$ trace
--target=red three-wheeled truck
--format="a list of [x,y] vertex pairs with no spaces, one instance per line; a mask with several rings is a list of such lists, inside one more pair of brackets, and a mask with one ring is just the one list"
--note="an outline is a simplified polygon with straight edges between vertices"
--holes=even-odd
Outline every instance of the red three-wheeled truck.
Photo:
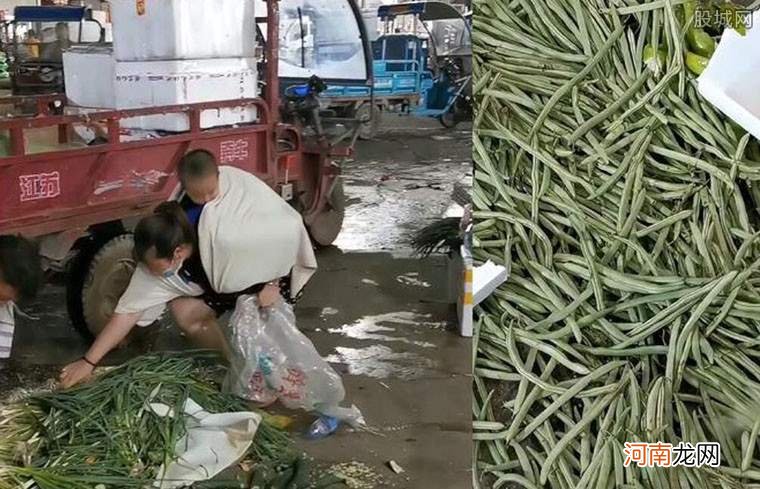
[[[261,97],[127,110],[73,111],[65,93],[33,97],[34,113],[29,114],[30,97],[8,97],[0,100],[0,105],[25,109],[25,114],[0,118],[0,134],[6,141],[6,155],[0,158],[0,235],[18,234],[37,240],[46,267],[66,273],[68,311],[71,319],[84,333],[97,334],[104,326],[127,285],[135,265],[131,257],[131,228],[157,205],[171,197],[177,185],[175,170],[180,158],[190,150],[205,149],[215,154],[221,165],[234,165],[256,174],[300,210],[316,245],[330,245],[340,232],[344,210],[340,160],[351,154],[359,124],[367,121],[339,120],[321,111],[317,93],[327,84],[371,82],[371,56],[360,12],[353,0],[257,0],[257,4],[266,5],[265,15],[256,18],[261,57],[259,69],[262,86]],[[190,130],[172,133],[164,132],[145,139],[124,138],[122,121],[177,113],[186,115]],[[201,117],[205,112],[256,108],[256,122],[202,129]],[[301,36],[292,36],[299,26],[288,26],[289,38],[280,37],[280,11],[293,10],[299,14],[282,16],[300,23]],[[100,136],[86,144],[75,144],[75,127],[97,128]],[[72,13],[49,6],[51,19]]]

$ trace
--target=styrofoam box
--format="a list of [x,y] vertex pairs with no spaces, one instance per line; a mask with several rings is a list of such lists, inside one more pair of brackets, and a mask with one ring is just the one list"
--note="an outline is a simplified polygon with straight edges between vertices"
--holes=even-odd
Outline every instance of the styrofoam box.
[[[251,58],[230,58],[207,60],[192,60],[129,62],[116,61],[108,48],[74,49],[63,54],[67,98],[71,104],[82,107],[120,110],[253,98],[258,96],[256,60]],[[178,113],[126,119],[122,120],[121,127],[131,129],[158,130],[179,132],[189,130],[189,121],[186,115]],[[201,128],[207,128],[254,122],[258,116],[254,106],[202,111],[201,116]]]
[[[760,28],[747,28],[746,36],[742,36],[732,29],[726,29],[716,50],[707,67],[698,80],[698,90],[701,95],[756,138],[760,139],[760,91],[758,91],[758,74],[760,70]],[[752,25],[756,27],[760,20],[760,11],[755,11],[752,16]]]
[[145,0],[145,10],[141,12],[135,0],[110,0],[111,18],[113,25],[114,47],[116,59],[120,61],[144,61],[151,60],[244,57],[254,57],[256,48],[256,26],[253,2],[244,0]]
[[77,47],[63,53],[64,72],[67,97],[72,104],[88,107],[105,108],[118,108],[115,93],[115,63],[112,56],[112,50],[105,48],[81,48]]

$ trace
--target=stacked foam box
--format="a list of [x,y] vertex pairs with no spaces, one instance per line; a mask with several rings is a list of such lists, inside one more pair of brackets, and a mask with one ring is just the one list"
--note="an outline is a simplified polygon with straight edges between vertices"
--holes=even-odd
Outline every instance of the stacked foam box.
[[[257,70],[255,60],[251,58],[234,58],[125,62],[115,60],[112,51],[107,48],[79,48],[63,54],[67,96],[71,104],[77,106],[79,112],[87,112],[99,109],[132,109],[217,101],[233,99],[252,98],[257,97]],[[189,130],[189,121],[186,115],[179,113],[169,114],[122,119],[121,126],[126,129],[160,130],[176,132]],[[235,107],[216,110],[206,110],[201,113],[201,128],[209,128],[251,122],[256,119],[256,108]]]
[[110,0],[111,14],[113,24],[115,57],[120,61],[143,61],[173,59],[200,59],[254,56],[256,45],[254,2],[242,0],[145,0],[142,4],[133,0]]
[[[64,67],[67,97],[84,112],[95,109],[133,109],[250,98],[258,96],[255,20],[253,2],[237,0],[147,0],[143,2],[132,0],[111,0],[111,17],[113,25],[113,48],[100,47],[76,48],[64,54]],[[158,130],[177,132],[189,130],[189,120],[185,114],[175,113],[122,120],[122,127],[127,129]],[[255,108],[231,108],[205,111],[201,114],[201,127],[206,128],[253,122],[257,116]]]

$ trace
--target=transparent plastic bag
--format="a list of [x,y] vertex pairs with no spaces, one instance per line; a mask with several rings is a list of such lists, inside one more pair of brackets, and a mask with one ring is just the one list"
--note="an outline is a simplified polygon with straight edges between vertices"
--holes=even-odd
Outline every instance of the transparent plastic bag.
[[288,409],[303,409],[334,417],[357,427],[365,424],[358,407],[345,408],[340,406],[344,399],[345,392],[341,377],[319,354],[313,344],[296,326],[294,313],[290,305],[281,300],[275,306],[259,309],[257,297],[248,295],[240,297],[230,321],[232,358],[230,367],[225,383],[225,390],[256,403],[268,404],[278,400]]

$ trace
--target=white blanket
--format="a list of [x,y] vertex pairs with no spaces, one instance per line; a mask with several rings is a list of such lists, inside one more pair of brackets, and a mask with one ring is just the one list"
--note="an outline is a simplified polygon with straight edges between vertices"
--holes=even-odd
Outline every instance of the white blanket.
[[233,167],[223,166],[220,170],[220,195],[214,200],[206,204],[200,219],[198,235],[202,263],[213,288],[220,293],[237,293],[257,284],[269,282],[285,276],[292,272],[291,293],[294,297],[305,285],[316,270],[317,264],[311,242],[300,214],[266,184],[250,173]]

